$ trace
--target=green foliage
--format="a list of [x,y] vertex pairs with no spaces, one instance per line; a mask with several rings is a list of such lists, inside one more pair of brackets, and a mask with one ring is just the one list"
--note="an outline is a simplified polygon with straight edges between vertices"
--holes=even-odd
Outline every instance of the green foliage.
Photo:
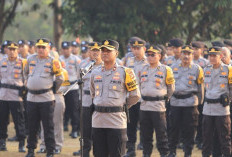
[[218,37],[221,38],[231,38],[231,32],[232,18],[231,13],[232,5],[231,0],[184,0],[148,0],[144,1],[138,0],[94,0],[65,0],[63,4],[63,19],[64,27],[68,33],[76,35],[91,35],[96,40],[101,40],[105,38],[111,38],[119,41],[123,49],[125,49],[125,44],[131,36],[139,36],[144,39],[153,43],[163,43],[174,37],[178,37],[186,39],[187,44],[193,40],[212,40]]

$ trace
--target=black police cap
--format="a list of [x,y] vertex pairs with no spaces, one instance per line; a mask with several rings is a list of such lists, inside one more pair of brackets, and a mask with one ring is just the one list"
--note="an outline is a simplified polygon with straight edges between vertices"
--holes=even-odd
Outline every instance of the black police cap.
[[29,46],[35,46],[35,42],[31,40],[29,40],[28,43]]
[[224,47],[225,46],[223,42],[219,41],[215,41],[211,42],[211,43],[213,47],[215,46],[220,47]]
[[232,40],[226,39],[224,40],[224,44],[228,46],[232,46]]
[[8,48],[17,49],[19,45],[15,42],[11,42],[8,46]]
[[150,45],[146,51],[146,53],[151,52],[161,54],[161,50],[158,46],[152,45]]
[[101,43],[97,42],[92,42],[88,44],[90,45],[89,46],[90,50],[96,49],[100,50],[101,46]]
[[8,40],[5,40],[2,45],[2,47],[8,46],[12,41]]
[[88,48],[87,46],[82,46],[81,49],[81,53],[83,53],[87,52]]
[[193,41],[191,44],[192,47],[195,48],[204,48],[205,46],[206,45],[202,42],[198,41]]
[[208,55],[214,54],[215,55],[220,55],[222,50],[221,47],[216,46],[212,46],[214,47],[209,48],[208,53]]
[[109,39],[107,40],[103,40],[101,43],[101,48],[106,48],[110,50],[118,50],[119,48],[119,43],[118,42],[114,40]]
[[184,45],[186,46],[183,46],[181,51],[184,52],[194,53],[193,52],[193,47],[189,45]]
[[81,44],[81,46],[85,46],[89,44],[89,42],[87,41],[82,41]]
[[39,38],[41,39],[37,39],[36,44],[36,46],[45,46],[49,45],[49,41],[50,42],[48,39],[44,38]]
[[178,38],[173,38],[175,39],[171,39],[169,42],[171,46],[176,47],[182,47],[184,44],[183,40],[182,40]]
[[71,46],[75,47],[79,47],[81,45],[75,41],[72,41],[71,44]]
[[146,46],[146,42],[142,39],[140,38],[136,38],[130,42],[130,45],[133,47],[141,47]]
[[64,48],[69,48],[71,44],[69,44],[71,43],[67,41],[63,41],[61,44],[61,47]]
[[28,42],[25,40],[19,40],[18,43],[18,45],[28,45]]

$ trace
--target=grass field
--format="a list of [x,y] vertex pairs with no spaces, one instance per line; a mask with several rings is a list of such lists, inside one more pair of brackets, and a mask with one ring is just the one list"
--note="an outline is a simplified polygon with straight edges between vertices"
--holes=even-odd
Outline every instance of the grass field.
[[[66,132],[65,133],[65,138],[63,147],[62,151],[60,155],[56,155],[56,157],[67,157],[74,156],[71,154],[75,151],[79,150],[79,140],[77,139],[71,139],[68,134],[70,133]],[[8,151],[4,152],[0,152],[0,157],[23,157],[27,154],[25,153],[19,153],[18,150],[18,142],[11,142],[7,141],[7,147]],[[13,123],[10,123],[10,124],[8,127],[9,137],[11,137],[15,135],[14,127]],[[194,151],[192,157],[201,157],[201,151],[196,148],[194,148]],[[153,151],[152,157],[158,157],[159,155],[159,154],[156,148],[154,148]],[[178,150],[177,155],[177,157],[183,157],[184,155],[182,151],[183,150]],[[142,157],[142,150],[141,152],[140,150],[136,152],[137,156],[138,157]],[[47,155],[43,154],[36,154],[36,157],[44,157]],[[37,148],[36,152],[38,150]],[[71,130],[70,128],[69,130]],[[39,142],[40,144],[40,141]],[[39,145],[38,146],[39,148]],[[92,152],[91,153],[92,155]]]

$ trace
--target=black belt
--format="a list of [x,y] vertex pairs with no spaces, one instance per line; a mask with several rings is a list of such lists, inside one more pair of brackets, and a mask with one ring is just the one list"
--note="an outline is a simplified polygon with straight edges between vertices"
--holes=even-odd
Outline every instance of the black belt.
[[159,101],[167,99],[166,98],[166,96],[156,96],[158,97],[144,96],[142,94],[142,99],[146,101]]
[[20,90],[24,88],[22,86],[18,86],[9,84],[2,84],[1,82],[0,87],[2,88],[6,88]]
[[37,90],[32,90],[28,89],[28,92],[32,94],[43,94],[48,92],[53,89],[51,88],[47,89]]
[[94,105],[94,111],[106,113],[119,112],[125,112],[125,107],[123,106],[118,106],[112,107],[114,106],[110,107],[102,106],[98,106]]
[[71,85],[75,84],[77,81],[78,80],[74,81],[71,81],[70,84]]
[[205,97],[205,99],[204,100],[209,103],[221,103],[221,98],[215,99],[209,99]]
[[89,95],[90,95],[90,91],[88,90],[84,90],[84,94]]
[[178,94],[173,94],[174,97],[178,99],[184,99],[192,97],[194,94],[195,96],[195,93],[191,93],[189,94],[180,95]]

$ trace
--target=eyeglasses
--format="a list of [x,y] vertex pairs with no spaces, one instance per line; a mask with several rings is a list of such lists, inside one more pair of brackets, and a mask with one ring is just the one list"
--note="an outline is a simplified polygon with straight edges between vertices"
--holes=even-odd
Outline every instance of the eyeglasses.
[[38,49],[46,49],[46,47],[44,46],[37,46]]

